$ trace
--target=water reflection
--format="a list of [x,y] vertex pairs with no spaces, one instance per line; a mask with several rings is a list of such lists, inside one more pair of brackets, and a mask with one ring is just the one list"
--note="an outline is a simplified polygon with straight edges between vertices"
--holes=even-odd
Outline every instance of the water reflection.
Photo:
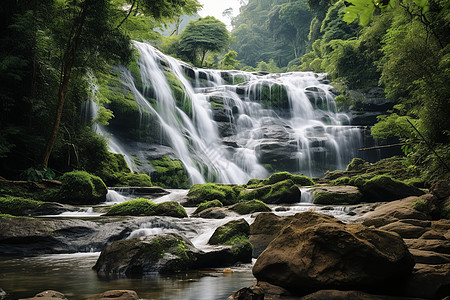
[[250,265],[238,268],[231,274],[225,274],[219,271],[213,272],[200,272],[184,273],[171,276],[150,276],[140,279],[121,279],[109,280],[98,278],[96,272],[91,269],[98,257],[99,253],[79,253],[75,254],[50,255],[28,258],[2,258],[0,262],[0,286],[7,294],[7,299],[15,299],[34,296],[38,292],[51,289],[64,293],[68,299],[85,299],[91,295],[114,289],[128,289],[136,291],[142,299],[193,300],[213,300],[225,299],[231,294],[244,286],[249,286],[255,284],[255,280],[251,273]]

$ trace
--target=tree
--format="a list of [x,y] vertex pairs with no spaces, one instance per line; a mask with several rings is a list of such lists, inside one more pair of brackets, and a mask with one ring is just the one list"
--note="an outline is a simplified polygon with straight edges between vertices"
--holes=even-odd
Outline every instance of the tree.
[[186,55],[192,63],[202,66],[208,52],[215,52],[223,50],[227,47],[229,40],[229,34],[224,23],[210,16],[203,18],[201,18],[195,21],[191,21],[188,25],[182,32],[180,36],[180,51]]
[[220,62],[220,65],[221,69],[228,70],[236,69],[239,64],[239,61],[235,59],[237,56],[237,52],[232,50],[228,52]]

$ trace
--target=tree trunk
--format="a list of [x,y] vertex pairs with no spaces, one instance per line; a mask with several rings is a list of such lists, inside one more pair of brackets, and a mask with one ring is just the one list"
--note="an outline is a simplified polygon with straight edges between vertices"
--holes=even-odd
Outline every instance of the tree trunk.
[[42,162],[44,167],[48,167],[48,163],[59,129],[66,95],[68,88],[71,72],[76,56],[76,51],[83,26],[86,18],[86,14],[89,0],[86,0],[79,17],[75,18],[67,45],[67,49],[64,55],[62,64],[62,77],[58,93],[58,104],[52,131],[45,148]]

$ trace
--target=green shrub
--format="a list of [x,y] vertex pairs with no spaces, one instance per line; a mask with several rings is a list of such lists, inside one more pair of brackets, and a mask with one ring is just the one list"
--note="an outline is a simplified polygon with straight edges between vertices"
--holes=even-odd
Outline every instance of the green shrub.
[[223,205],[219,200],[215,199],[216,200],[208,201],[204,202],[199,204],[197,208],[194,213],[195,214],[197,214],[204,210],[205,210],[212,207],[223,207]]

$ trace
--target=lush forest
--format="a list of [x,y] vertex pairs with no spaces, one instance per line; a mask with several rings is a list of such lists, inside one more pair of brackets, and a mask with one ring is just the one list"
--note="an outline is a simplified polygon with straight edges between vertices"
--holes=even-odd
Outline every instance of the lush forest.
[[[0,95],[1,101],[0,124],[0,175],[9,179],[33,179],[52,178],[74,169],[84,170],[97,175],[109,183],[127,182],[132,176],[120,156],[109,153],[105,140],[92,131],[81,112],[90,94],[89,76],[93,74],[110,87],[102,94],[117,97],[112,87],[115,77],[114,66],[125,65],[131,70],[136,68],[136,53],[130,40],[149,41],[164,52],[199,67],[273,72],[310,71],[328,73],[333,85],[341,94],[335,100],[345,105],[357,107],[359,100],[352,91],[364,92],[374,87],[381,87],[394,108],[380,117],[371,134],[380,140],[395,137],[403,144],[404,164],[419,176],[429,178],[448,177],[450,161],[449,131],[450,67],[450,17],[448,0],[393,0],[376,3],[366,0],[251,0],[243,2],[238,16],[233,19],[233,31],[228,33],[225,24],[211,16],[192,20],[182,31],[179,27],[184,16],[196,13],[200,6],[196,0],[86,0],[82,1],[46,0],[8,0],[3,3],[0,13]],[[96,99],[101,108],[94,122],[106,125],[116,112],[103,106],[111,100],[107,96]],[[159,33],[166,23],[175,26],[169,37],[162,37]]]

